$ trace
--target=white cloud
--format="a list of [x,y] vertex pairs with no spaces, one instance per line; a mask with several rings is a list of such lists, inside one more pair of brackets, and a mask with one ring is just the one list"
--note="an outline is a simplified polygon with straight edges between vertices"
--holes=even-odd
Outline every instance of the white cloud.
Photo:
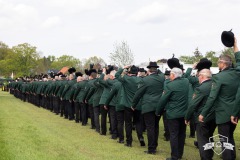
[[25,29],[31,26],[34,26],[34,24],[38,19],[38,11],[34,7],[24,4],[15,4],[5,1],[0,1],[0,21],[1,25],[0,28],[4,30],[9,30],[7,29],[13,28],[18,30]]
[[45,28],[51,28],[56,26],[60,24],[61,24],[61,20],[60,17],[56,16],[52,16],[54,17],[50,17],[45,20],[42,24],[42,27]]
[[161,49],[162,48],[168,48],[171,44],[172,42],[170,38],[167,38],[163,39],[162,43],[159,45]]
[[138,23],[143,23],[148,22],[153,23],[157,23],[161,22],[165,20],[167,15],[167,6],[162,4],[158,2],[153,2],[152,4],[148,5],[145,6],[141,8],[131,15],[130,16],[128,19],[128,21],[134,21]]
[[66,11],[70,13],[76,13],[84,11],[91,10],[99,8],[102,4],[104,0],[48,0],[47,2],[46,0],[46,5],[53,7],[65,8],[64,9],[63,11]]
[[83,43],[87,43],[91,42],[95,40],[95,37],[93,36],[83,36],[85,35],[78,37],[78,42]]
[[108,16],[107,19],[112,20],[113,20],[117,19],[126,15],[126,12],[124,11],[118,11],[120,12],[115,12]]

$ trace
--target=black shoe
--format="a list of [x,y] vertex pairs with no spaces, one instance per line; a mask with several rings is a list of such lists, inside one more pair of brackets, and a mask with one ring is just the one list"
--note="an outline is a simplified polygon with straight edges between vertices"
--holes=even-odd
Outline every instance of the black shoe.
[[132,144],[127,144],[129,143],[125,144],[126,147],[132,147]]
[[198,149],[198,142],[196,141],[194,141],[194,147],[195,145]]
[[100,130],[96,130],[96,132],[100,134]]
[[118,138],[115,136],[112,136],[109,138],[114,140]]
[[169,137],[165,137],[164,141],[169,141],[171,139]]
[[144,140],[140,140],[140,146],[145,146],[145,144]]
[[132,130],[136,130],[136,126],[134,124],[132,127]]
[[116,142],[123,144],[124,142],[124,140],[119,140]]
[[97,128],[93,126],[89,129],[95,129]]
[[143,152],[147,154],[151,154],[155,155],[156,153],[156,151],[145,151]]
[[75,120],[76,123],[79,123],[79,120]]
[[87,125],[83,123],[82,126],[86,126]]
[[106,136],[106,133],[100,133],[100,135],[102,135]]

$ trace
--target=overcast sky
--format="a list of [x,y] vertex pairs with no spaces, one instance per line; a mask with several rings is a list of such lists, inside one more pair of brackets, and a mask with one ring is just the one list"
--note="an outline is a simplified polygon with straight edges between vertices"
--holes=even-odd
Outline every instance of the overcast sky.
[[42,56],[54,55],[58,57],[64,54],[70,55],[80,59],[98,56],[109,62],[109,53],[114,51],[114,42],[127,41],[131,49],[135,56],[135,63],[137,64],[151,60],[154,61],[164,58],[171,58],[173,52],[178,57],[182,55],[192,55],[196,47],[204,54],[208,51],[220,51],[224,49],[220,39],[222,31],[232,29],[236,36],[240,40],[240,22],[239,18],[240,12],[240,0],[145,0],[20,0],[0,0],[0,40],[11,47],[25,42],[37,47],[37,50],[42,52]]

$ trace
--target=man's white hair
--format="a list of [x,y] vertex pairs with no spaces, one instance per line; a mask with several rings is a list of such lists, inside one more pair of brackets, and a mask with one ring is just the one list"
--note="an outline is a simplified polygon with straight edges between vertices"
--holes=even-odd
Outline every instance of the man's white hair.
[[88,75],[84,74],[82,77],[83,80],[88,80]]
[[182,71],[180,68],[172,68],[171,73],[175,75],[175,78],[182,77],[183,72]]
[[201,75],[207,78],[212,78],[212,74],[210,70],[208,69],[202,69],[199,73],[199,75]]
[[113,69],[110,73],[110,75],[115,77],[116,71],[114,70]]

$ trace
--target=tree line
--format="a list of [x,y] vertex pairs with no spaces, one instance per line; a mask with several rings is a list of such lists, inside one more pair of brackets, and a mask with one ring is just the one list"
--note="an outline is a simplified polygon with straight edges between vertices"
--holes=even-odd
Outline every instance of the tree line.
[[[8,45],[0,41],[0,77],[6,77],[6,78],[10,77],[13,72],[15,77],[26,76],[30,76],[37,75],[42,73],[46,73],[51,70],[59,70],[66,66],[71,67],[75,67],[77,71],[83,72],[85,68],[89,68],[89,64],[99,64],[103,67],[107,65],[105,61],[100,57],[95,56],[85,59],[80,59],[73,56],[67,54],[57,57],[53,55],[45,56],[41,57],[41,53],[37,51],[37,47],[31,45],[27,43],[19,44],[10,48]],[[134,56],[126,41],[123,41],[119,43],[115,43],[113,52],[109,55],[111,63],[119,66],[123,66],[134,62]]]
[[186,64],[194,64],[195,62],[199,62],[200,59],[204,57],[212,61],[212,67],[217,67],[217,63],[218,59],[221,54],[227,54],[231,56],[233,60],[234,58],[234,53],[233,48],[226,48],[223,50],[219,52],[211,51],[206,52],[206,54],[204,55],[200,52],[198,48],[197,47],[193,53],[193,56],[180,56],[179,59],[180,61],[185,63]]

